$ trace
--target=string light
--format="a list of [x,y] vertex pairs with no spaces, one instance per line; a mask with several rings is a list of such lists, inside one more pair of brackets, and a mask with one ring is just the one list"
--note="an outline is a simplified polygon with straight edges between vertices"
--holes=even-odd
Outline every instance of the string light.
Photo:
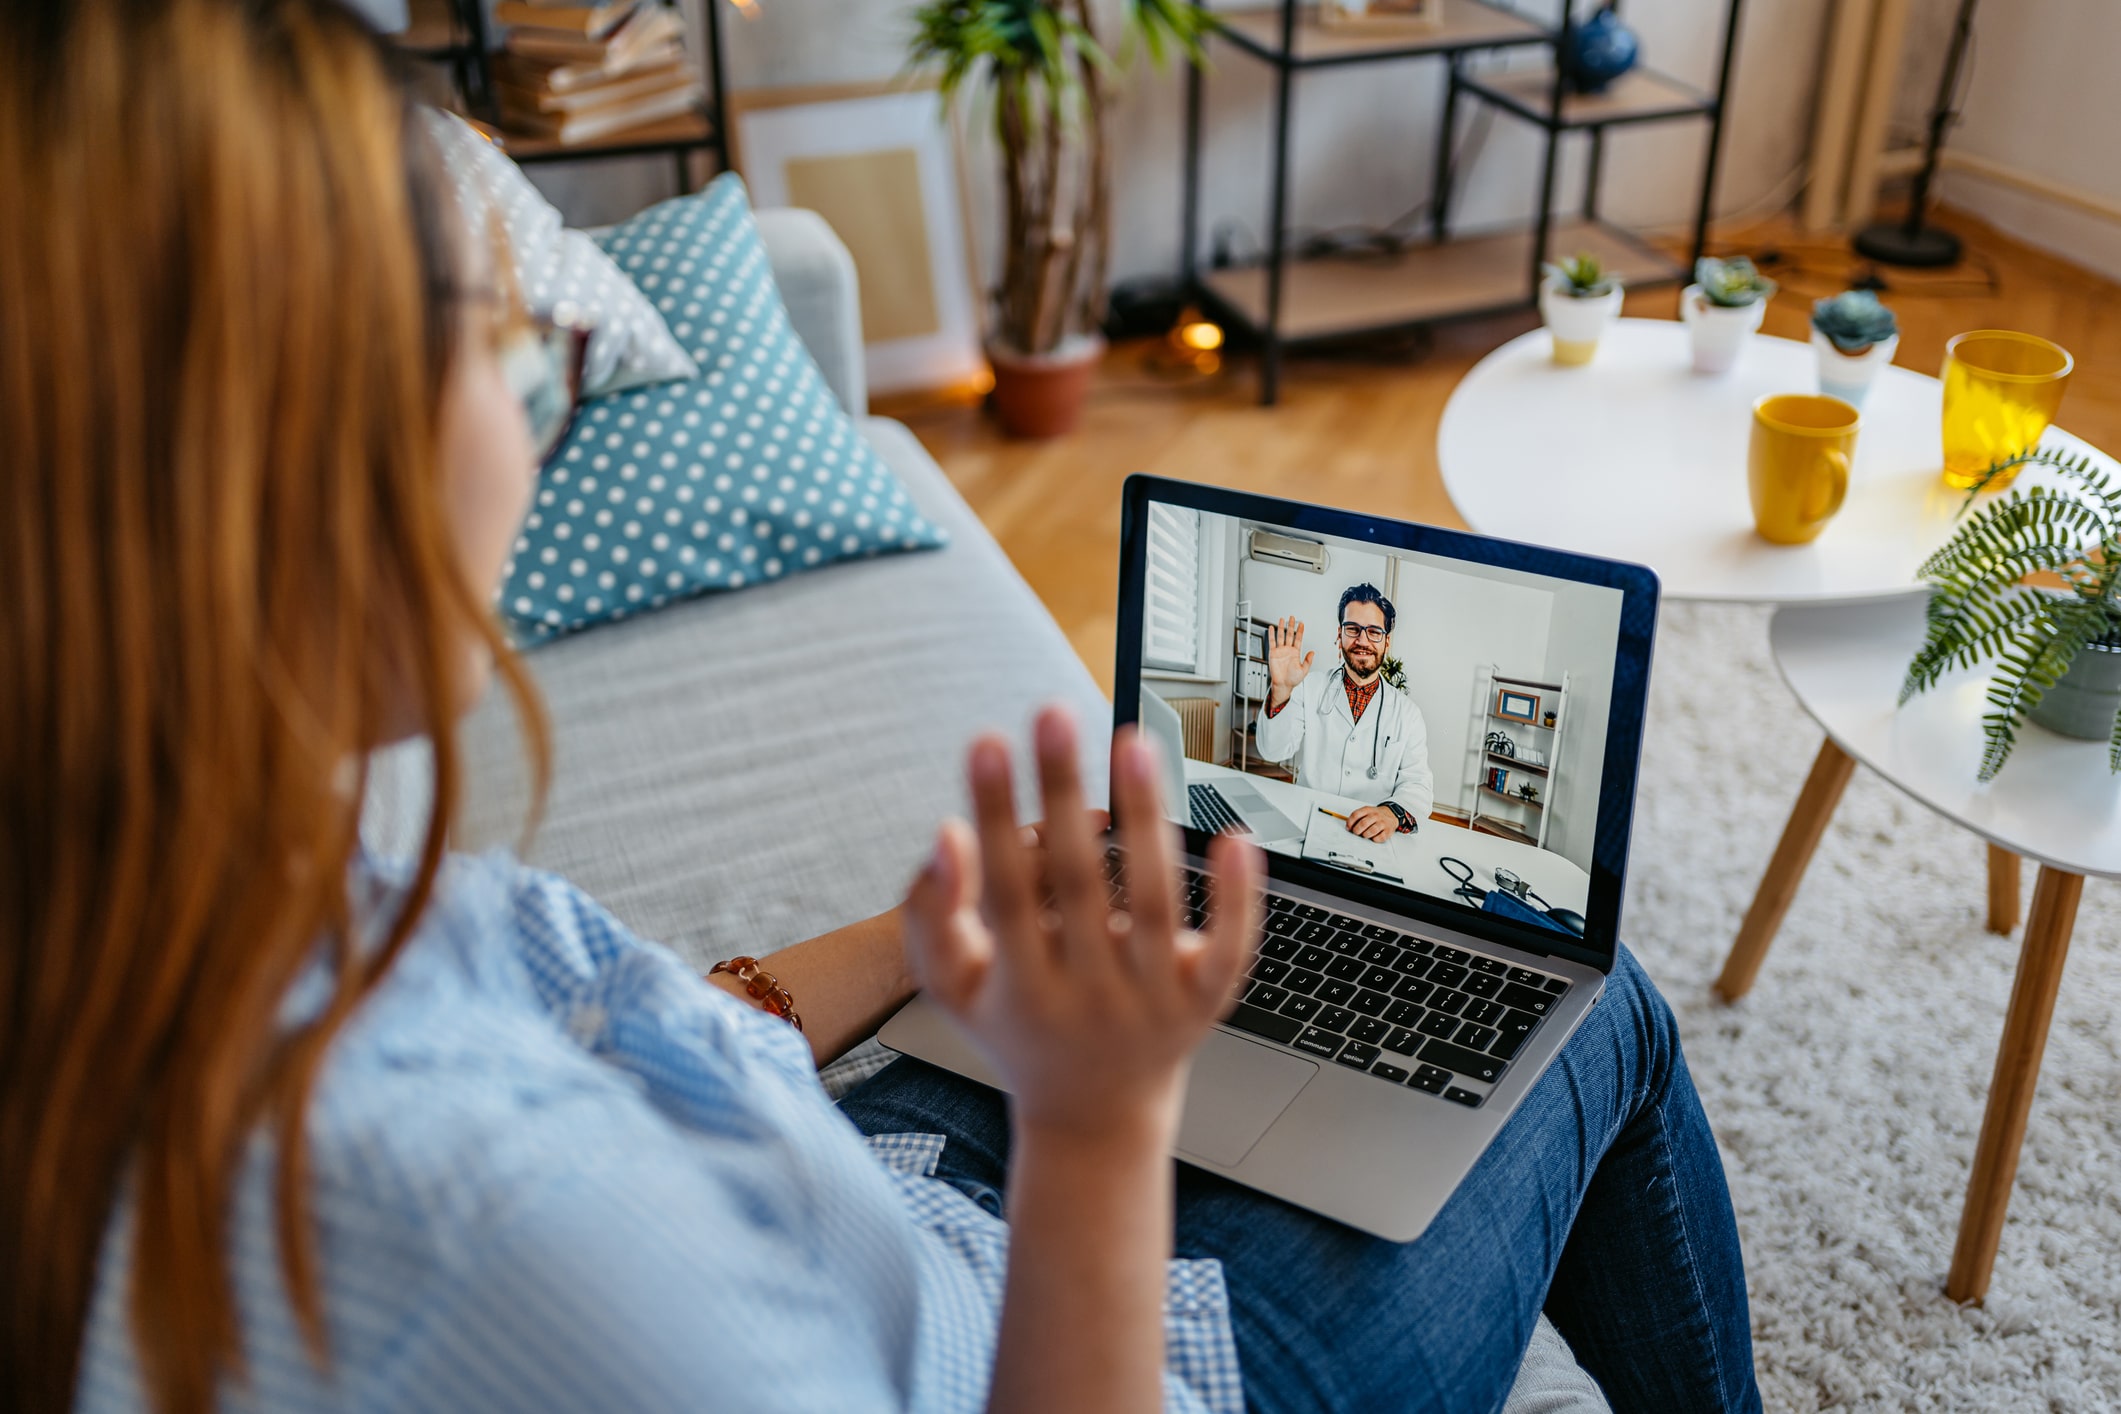
[[1187,348],[1204,353],[1219,349],[1224,341],[1224,332],[1220,327],[1208,321],[1196,319],[1180,326],[1176,332],[1177,340]]

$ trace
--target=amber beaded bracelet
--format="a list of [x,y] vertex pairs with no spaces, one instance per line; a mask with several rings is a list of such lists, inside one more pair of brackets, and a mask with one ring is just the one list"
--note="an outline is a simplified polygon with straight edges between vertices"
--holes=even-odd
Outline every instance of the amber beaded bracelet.
[[804,1025],[794,1008],[792,996],[774,974],[764,971],[754,957],[740,956],[713,964],[708,975],[728,973],[743,984],[747,994],[768,1013],[786,1021],[801,1033]]

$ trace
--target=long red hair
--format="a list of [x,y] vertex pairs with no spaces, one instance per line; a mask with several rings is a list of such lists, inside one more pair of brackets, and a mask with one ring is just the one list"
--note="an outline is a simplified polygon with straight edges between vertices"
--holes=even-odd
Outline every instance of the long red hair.
[[[319,1358],[327,1356],[304,1193],[304,1106],[333,1035],[393,962],[431,893],[460,779],[452,734],[470,645],[483,641],[518,700],[542,778],[545,733],[534,698],[460,566],[443,511],[436,431],[454,324],[449,210],[387,50],[331,0],[5,0],[0,5],[0,631],[0,1385],[16,1410],[53,1414],[70,1406],[98,1254],[122,1187],[136,1208],[131,1319],[151,1395],[165,1411],[205,1410],[241,1360],[228,1260],[230,1195],[247,1138],[263,1124],[277,1136],[277,1238],[297,1310]],[[414,885],[379,950],[357,950],[348,892],[366,756],[408,702],[434,744],[435,798]],[[284,1033],[276,1014],[292,978],[321,955],[337,975],[334,1002],[312,1025]]]

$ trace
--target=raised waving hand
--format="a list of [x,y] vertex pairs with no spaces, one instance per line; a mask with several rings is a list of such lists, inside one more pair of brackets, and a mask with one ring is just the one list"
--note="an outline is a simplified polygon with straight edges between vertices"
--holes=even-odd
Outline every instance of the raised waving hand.
[[1291,615],[1269,626],[1267,647],[1270,682],[1270,705],[1277,709],[1282,706],[1311,669],[1316,651],[1305,652],[1303,646],[1305,624]]
[[1161,1407],[1164,1262],[1171,1254],[1172,1159],[1189,1057],[1231,997],[1257,936],[1262,871],[1256,849],[1227,835],[1212,842],[1210,915],[1204,931],[1188,929],[1180,903],[1177,832],[1161,811],[1152,748],[1129,728],[1115,736],[1111,797],[1125,854],[1129,912],[1115,913],[1108,902],[1103,849],[1082,795],[1073,723],[1063,711],[1047,709],[1034,732],[1044,809],[1043,846],[1018,827],[1008,747],[992,735],[973,744],[968,765],[976,824],[947,821],[906,902],[908,960],[928,993],[954,1017],[1001,1076],[1011,1095],[1012,1147],[1008,1194],[1011,1248],[990,1410],[1152,1411]]

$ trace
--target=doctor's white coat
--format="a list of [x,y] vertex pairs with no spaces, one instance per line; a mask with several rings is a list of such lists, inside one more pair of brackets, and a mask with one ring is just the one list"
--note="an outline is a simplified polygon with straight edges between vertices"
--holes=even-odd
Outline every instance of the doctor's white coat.
[[[1299,682],[1282,710],[1269,718],[1263,703],[1258,714],[1256,737],[1261,756],[1273,762],[1294,765],[1297,784],[1378,805],[1389,800],[1404,809],[1419,826],[1427,823],[1433,802],[1434,782],[1428,759],[1425,721],[1419,709],[1403,691],[1382,683],[1358,724],[1352,715],[1340,668],[1312,672]],[[1369,777],[1374,745],[1377,776]]]

